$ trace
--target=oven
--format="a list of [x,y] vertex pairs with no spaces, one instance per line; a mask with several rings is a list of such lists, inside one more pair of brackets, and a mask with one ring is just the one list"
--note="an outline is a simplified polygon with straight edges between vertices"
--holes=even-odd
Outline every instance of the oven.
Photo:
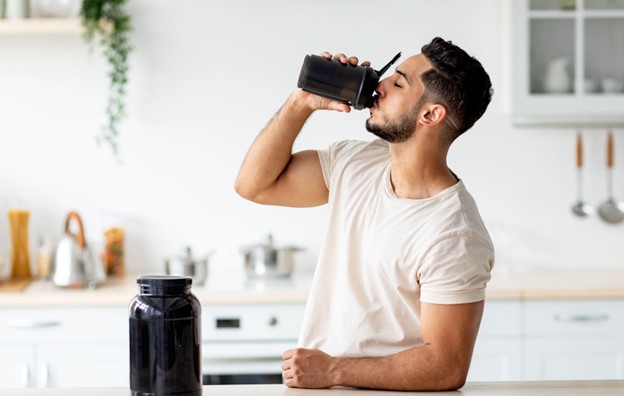
[[261,304],[227,305],[212,305],[204,304],[202,310],[202,365],[203,383],[207,385],[226,384],[281,383],[281,357],[283,352],[296,346],[305,306],[304,304]]

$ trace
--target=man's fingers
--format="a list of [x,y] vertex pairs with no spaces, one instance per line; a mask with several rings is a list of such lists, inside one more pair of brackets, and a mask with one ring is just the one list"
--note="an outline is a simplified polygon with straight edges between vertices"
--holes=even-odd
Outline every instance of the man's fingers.
[[340,53],[335,55],[334,56],[333,58],[338,60],[342,63],[349,63],[353,65],[357,65],[358,63],[358,58],[354,56],[350,57],[348,57],[344,54]]
[[286,360],[290,359],[293,355],[295,350],[293,349],[289,349],[291,350],[286,350],[282,355],[282,360]]
[[[325,51],[321,53],[321,57],[322,56],[328,59],[336,59],[340,61],[341,63],[345,64],[358,65],[359,60],[358,57],[354,56],[349,57],[342,53],[340,53],[333,55],[329,52]],[[369,61],[362,61],[361,66],[369,67],[371,66],[371,62]]]

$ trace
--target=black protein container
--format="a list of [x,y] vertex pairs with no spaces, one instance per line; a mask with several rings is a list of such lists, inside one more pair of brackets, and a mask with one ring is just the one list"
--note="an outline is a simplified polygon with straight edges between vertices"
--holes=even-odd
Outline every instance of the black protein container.
[[329,59],[316,55],[307,55],[302,66],[297,84],[302,90],[345,103],[358,110],[372,107],[374,102],[374,93],[380,78],[400,56],[400,51],[388,64],[378,71],[371,68],[357,65],[345,64],[336,59]]
[[192,279],[188,277],[174,276],[143,276],[137,279],[139,294],[131,301],[129,309],[130,349],[130,387],[132,396],[185,396],[189,395],[196,396],[202,395],[201,350],[201,306],[199,301],[191,292]]

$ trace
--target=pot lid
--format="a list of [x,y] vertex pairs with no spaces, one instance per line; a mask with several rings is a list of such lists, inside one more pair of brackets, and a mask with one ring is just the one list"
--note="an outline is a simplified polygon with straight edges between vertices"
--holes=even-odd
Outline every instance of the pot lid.
[[205,257],[200,258],[193,256],[192,248],[190,246],[186,246],[181,254],[173,256],[166,260],[169,262],[180,262],[186,265],[190,265],[203,262],[207,260]]
[[268,251],[281,250],[285,250],[298,251],[305,250],[299,247],[293,246],[287,246],[279,247],[275,246],[274,241],[273,235],[270,233],[266,235],[265,242],[253,245],[249,245],[245,250],[264,249]]

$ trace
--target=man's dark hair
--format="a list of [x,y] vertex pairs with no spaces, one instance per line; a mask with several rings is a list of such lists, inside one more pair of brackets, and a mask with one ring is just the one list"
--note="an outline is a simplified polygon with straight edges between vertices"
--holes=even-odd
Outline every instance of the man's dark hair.
[[425,87],[423,99],[441,104],[447,109],[447,127],[443,129],[443,137],[450,142],[467,130],[483,115],[491,100],[493,93],[491,82],[489,76],[479,61],[451,42],[436,36],[430,43],[423,46],[421,51],[433,65],[432,69],[423,73],[421,77]]

